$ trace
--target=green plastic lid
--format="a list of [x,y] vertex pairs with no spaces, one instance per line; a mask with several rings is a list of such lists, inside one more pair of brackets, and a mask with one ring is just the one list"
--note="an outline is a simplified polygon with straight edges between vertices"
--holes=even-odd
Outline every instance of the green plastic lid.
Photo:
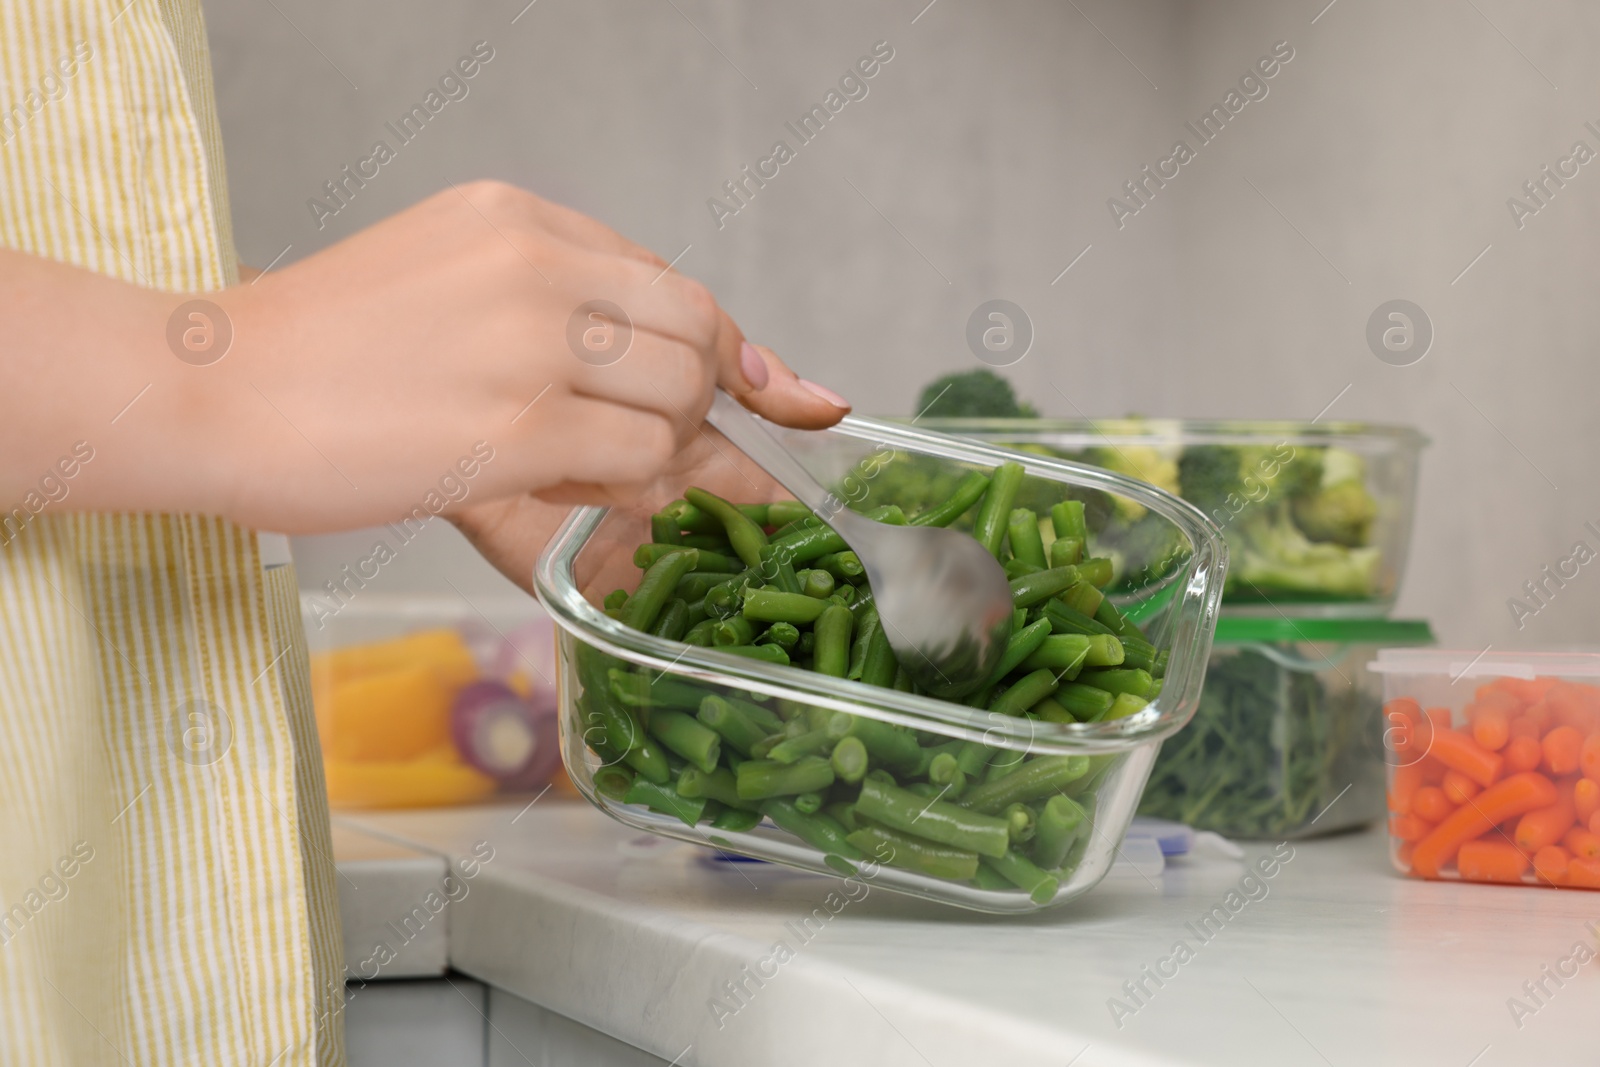
[[1414,645],[1431,644],[1435,639],[1428,622],[1417,620],[1313,618],[1290,619],[1282,617],[1223,617],[1216,627],[1214,643],[1218,645],[1300,642],[1325,642],[1345,644]]

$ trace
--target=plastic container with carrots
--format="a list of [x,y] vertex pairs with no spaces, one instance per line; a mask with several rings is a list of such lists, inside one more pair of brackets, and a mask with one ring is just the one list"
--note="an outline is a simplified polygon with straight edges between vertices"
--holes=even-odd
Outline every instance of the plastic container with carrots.
[[1415,877],[1600,890],[1600,653],[1479,654],[1439,650],[1385,649],[1370,668],[1384,676],[1384,717],[1391,858],[1398,871]]
[[304,613],[311,656],[311,683],[330,805],[336,809],[416,807],[468,803],[499,793],[538,790],[559,773],[552,624],[533,600],[473,606],[456,599],[373,596],[344,604],[337,613],[309,609]]

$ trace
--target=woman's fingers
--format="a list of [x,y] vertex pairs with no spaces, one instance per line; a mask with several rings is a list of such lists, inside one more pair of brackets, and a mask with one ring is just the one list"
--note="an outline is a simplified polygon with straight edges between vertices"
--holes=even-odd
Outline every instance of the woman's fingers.
[[740,359],[753,369],[756,377],[765,372],[766,381],[763,387],[735,395],[747,408],[778,424],[803,429],[821,429],[834,425],[852,409],[848,401],[824,387],[800,379],[770,350],[765,347],[744,343]]

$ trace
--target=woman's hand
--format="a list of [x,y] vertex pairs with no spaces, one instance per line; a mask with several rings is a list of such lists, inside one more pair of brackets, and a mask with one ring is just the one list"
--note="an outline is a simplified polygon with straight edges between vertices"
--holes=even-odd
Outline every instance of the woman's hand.
[[[484,182],[451,188],[300,263],[208,297],[228,317],[234,340],[224,359],[185,369],[182,406],[214,446],[195,462],[215,504],[210,508],[246,525],[290,532],[330,531],[403,518],[431,499],[470,531],[507,529],[506,514],[544,503],[616,502],[630,499],[676,464],[693,463],[707,446],[702,421],[717,385],[775,422],[802,427],[830,426],[848,410],[836,397],[800,381],[773,355],[750,346],[705,288],[597,222],[508,185]],[[593,300],[621,308],[626,321],[583,313]]]

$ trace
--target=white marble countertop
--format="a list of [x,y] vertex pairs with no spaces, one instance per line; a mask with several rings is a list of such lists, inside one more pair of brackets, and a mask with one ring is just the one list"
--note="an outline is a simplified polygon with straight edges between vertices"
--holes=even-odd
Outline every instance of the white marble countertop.
[[[1178,862],[1152,880],[1122,867],[1091,893],[1054,911],[1023,919],[984,917],[872,890],[804,933],[798,926],[841,882],[764,865],[708,864],[692,846],[639,849],[639,835],[578,802],[550,799],[535,804],[341,816],[341,821],[452,859],[481,857],[468,892],[450,911],[450,962],[455,968],[685,1066],[868,1064],[879,1067],[1209,1064],[1412,1065],[1580,1064],[1600,1062],[1600,961],[1586,961],[1600,935],[1600,893],[1414,882],[1390,874],[1381,835],[1370,833],[1299,843],[1269,879],[1244,880],[1271,846],[1250,845],[1244,862],[1210,858]],[[740,1000],[725,986],[760,968],[781,938],[794,953]],[[1196,931],[1213,907],[1229,917]],[[1172,953],[1181,939],[1190,951],[1181,961]]]

